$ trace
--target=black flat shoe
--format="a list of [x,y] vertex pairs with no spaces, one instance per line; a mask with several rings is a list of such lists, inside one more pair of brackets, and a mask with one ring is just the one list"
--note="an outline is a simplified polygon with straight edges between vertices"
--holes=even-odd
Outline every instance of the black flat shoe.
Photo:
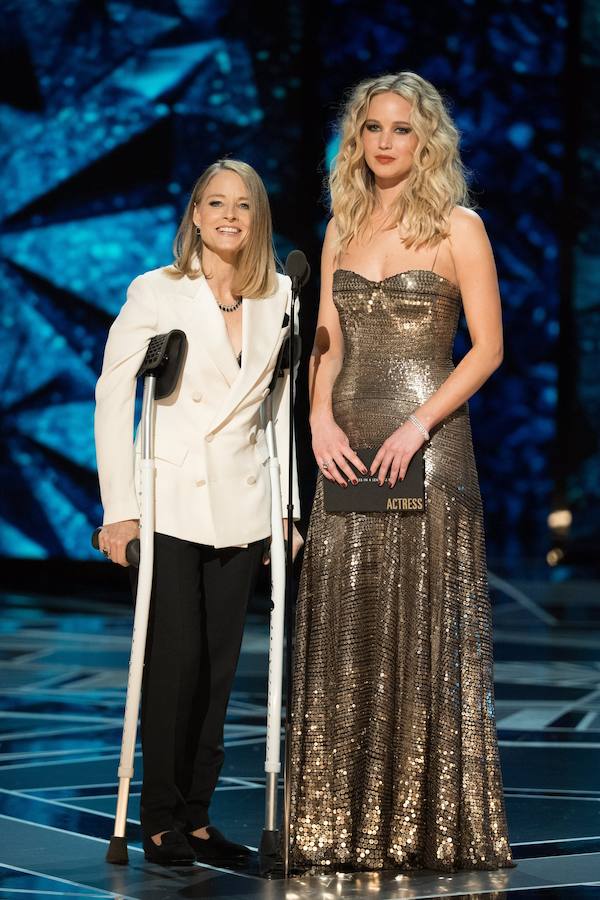
[[229,841],[215,826],[206,826],[209,836],[206,840],[189,833],[186,836],[190,846],[195,851],[197,862],[211,861],[238,860],[247,858],[251,851],[244,845]]
[[151,837],[144,837],[143,842],[145,860],[162,865],[192,865],[196,859],[195,853],[184,835],[177,831],[166,831],[162,836],[160,845],[155,844]]

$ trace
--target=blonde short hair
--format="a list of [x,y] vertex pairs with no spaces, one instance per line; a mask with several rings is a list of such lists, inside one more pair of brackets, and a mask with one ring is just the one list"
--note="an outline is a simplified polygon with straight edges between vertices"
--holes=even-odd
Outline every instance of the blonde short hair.
[[464,169],[459,155],[459,133],[452,120],[439,93],[433,85],[413,72],[402,72],[372,78],[359,83],[350,93],[340,121],[341,137],[339,151],[332,164],[329,182],[332,212],[335,219],[340,253],[345,252],[351,241],[363,234],[375,206],[374,177],[365,161],[362,142],[362,135],[371,99],[378,94],[394,92],[412,104],[410,123],[418,140],[413,165],[404,190],[399,194],[393,216],[393,225],[402,223],[405,245],[418,247],[436,244],[448,235],[448,216],[456,205],[470,205]]
[[239,253],[235,278],[232,287],[233,293],[250,298],[258,298],[272,295],[277,288],[276,271],[276,260],[273,245],[271,212],[267,193],[263,181],[255,170],[245,162],[231,159],[220,159],[208,167],[196,181],[175,238],[173,249],[175,260],[167,271],[174,277],[187,276],[194,279],[202,275],[202,238],[197,232],[193,219],[194,208],[200,201],[211,179],[222,170],[236,173],[242,180],[247,191],[250,206],[251,222],[248,238]]

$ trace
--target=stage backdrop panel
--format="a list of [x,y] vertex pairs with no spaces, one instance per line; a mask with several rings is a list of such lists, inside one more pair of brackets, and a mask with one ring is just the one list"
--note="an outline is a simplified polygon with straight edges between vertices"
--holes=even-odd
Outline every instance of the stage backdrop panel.
[[[88,4],[79,0],[4,3],[9,42],[0,111],[2,224],[0,246],[2,423],[0,555],[30,557],[92,557],[88,534],[100,519],[93,444],[93,393],[107,330],[124,299],[127,283],[140,272],[170,262],[172,238],[191,186],[203,167],[220,155],[239,156],[258,167],[271,194],[280,256],[297,244],[308,252],[315,272],[326,213],[322,189],[326,157],[335,151],[334,123],[343,92],[359,78],[410,67],[434,81],[451,98],[475,192],[495,247],[505,305],[506,362],[471,405],[492,555],[516,555],[541,552],[552,483],[549,457],[555,429],[558,256],[557,219],[560,210],[563,131],[560,98],[567,10],[566,2],[452,2],[436,6],[433,16],[418,2],[371,4],[354,2],[282,3],[277,18],[250,4],[163,0]],[[303,396],[297,406],[305,500],[310,500],[313,472]],[[316,315],[317,286],[314,278],[303,309],[304,354],[309,352]]]

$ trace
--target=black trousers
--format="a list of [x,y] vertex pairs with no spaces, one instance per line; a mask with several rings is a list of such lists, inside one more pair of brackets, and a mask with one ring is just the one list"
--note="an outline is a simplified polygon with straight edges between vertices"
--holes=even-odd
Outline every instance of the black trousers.
[[[156,533],[153,582],[142,692],[141,727],[143,761],[143,780],[141,800],[141,821],[144,834],[149,835],[179,827],[191,830],[209,824],[209,806],[224,759],[223,735],[225,715],[239,656],[247,605],[262,556],[264,541],[253,542],[246,548],[217,549]],[[132,572],[133,589],[137,576]]]

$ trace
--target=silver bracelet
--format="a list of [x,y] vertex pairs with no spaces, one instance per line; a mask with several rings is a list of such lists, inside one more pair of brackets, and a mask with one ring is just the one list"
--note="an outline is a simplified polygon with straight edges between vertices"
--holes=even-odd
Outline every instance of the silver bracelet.
[[410,414],[408,419],[418,430],[422,434],[426,441],[430,440],[430,435],[428,431],[415,414]]

